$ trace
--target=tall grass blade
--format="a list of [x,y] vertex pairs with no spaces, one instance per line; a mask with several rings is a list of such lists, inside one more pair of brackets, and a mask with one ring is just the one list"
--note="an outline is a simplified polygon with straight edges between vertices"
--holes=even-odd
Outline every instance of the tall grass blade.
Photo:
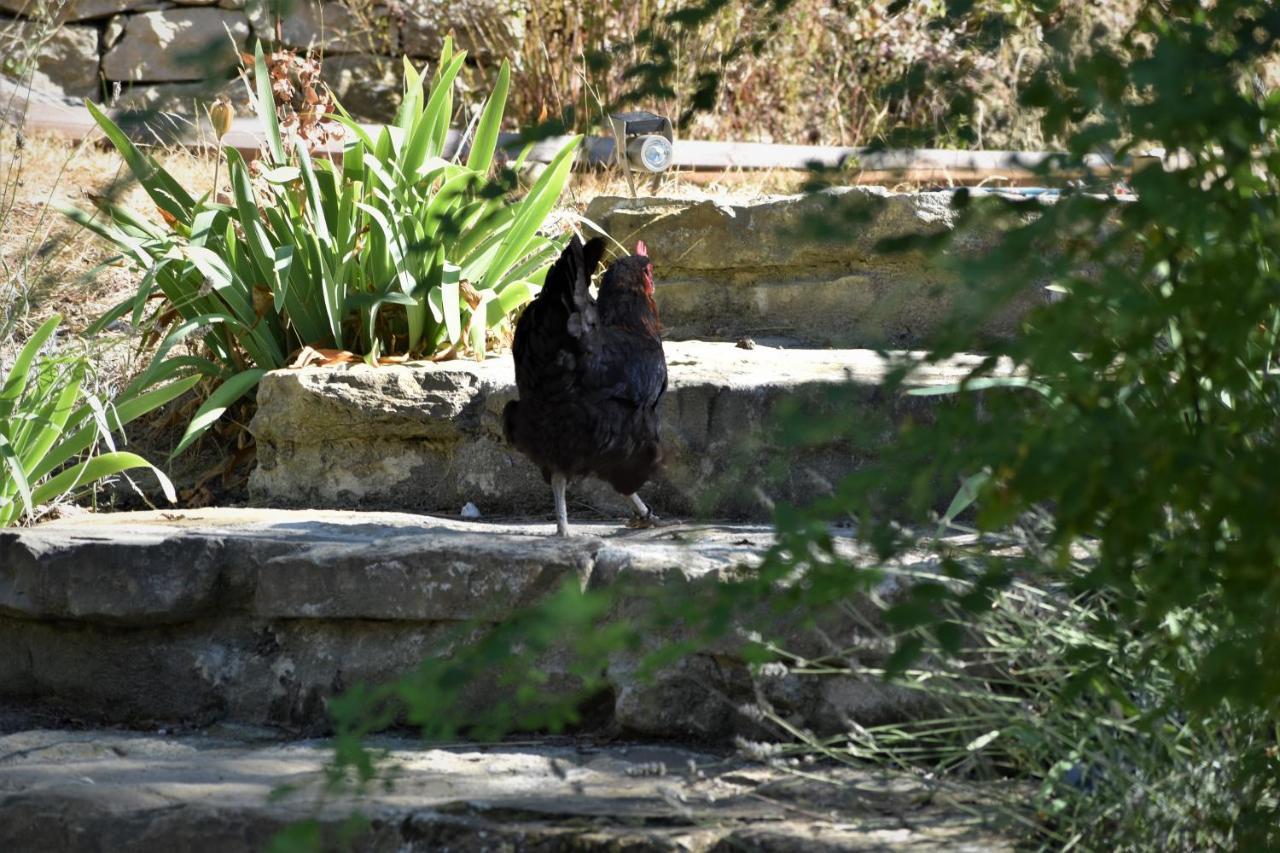
[[503,60],[497,80],[479,121],[466,164],[468,168],[482,175],[487,174],[493,161],[507,99],[510,81],[510,66],[508,61]]
[[61,315],[55,314],[43,323],[23,346],[8,373],[3,388],[0,388],[0,420],[9,417],[12,413],[18,399],[30,380],[33,363],[41,348],[51,336],[61,321]]
[[130,452],[118,451],[99,455],[71,467],[45,482],[32,492],[32,501],[37,506],[69,493],[76,488],[131,469],[148,468],[154,473],[169,503],[175,503],[177,499],[172,483],[162,471],[140,456]]
[[266,134],[268,150],[272,163],[278,165],[286,164],[286,160],[269,72],[263,52],[261,41],[256,41],[254,51],[254,72],[258,115],[263,124]]
[[224,381],[197,410],[178,445],[170,456],[178,455],[195,441],[216,422],[229,407],[250,391],[254,389],[260,380],[269,371],[259,368],[242,371]]

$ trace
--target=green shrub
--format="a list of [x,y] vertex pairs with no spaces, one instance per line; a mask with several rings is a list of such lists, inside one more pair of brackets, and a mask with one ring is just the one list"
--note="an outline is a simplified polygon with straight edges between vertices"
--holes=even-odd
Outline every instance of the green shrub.
[[[1017,338],[985,346],[988,355],[931,425],[909,424],[879,461],[806,508],[779,513],[778,567],[822,576],[829,521],[857,517],[860,534],[886,558],[919,546],[940,484],[965,483],[954,511],[969,509],[980,544],[964,562],[940,551],[940,574],[972,581],[961,593],[951,584],[924,584],[886,615],[901,632],[896,668],[905,672],[925,651],[953,656],[996,597],[1017,581],[1063,585],[1070,595],[1098,597],[1107,604],[1056,655],[1070,664],[1056,688],[1058,734],[1082,734],[1061,722],[1068,707],[1109,707],[1108,718],[1134,730],[1107,764],[1110,792],[1129,791],[1125,810],[1104,797],[1076,798],[1058,815],[1088,848],[1124,838],[1132,849],[1275,849],[1280,842],[1280,560],[1274,471],[1279,461],[1280,323],[1280,94],[1264,85],[1265,72],[1280,51],[1280,14],[1270,2],[1148,4],[1117,46],[1099,41],[1079,50],[1080,34],[1046,29],[1046,44],[1063,52],[1023,90],[1023,105],[1043,111],[1046,135],[1068,134],[1068,150],[1051,166],[1082,177],[1087,193],[1066,186],[1054,204],[955,195],[966,226],[1001,234],[997,247],[979,256],[947,253],[973,294],[965,317],[928,361],[975,347],[973,319],[1001,310],[1034,282],[1050,282],[1056,298],[1029,314]],[[1130,177],[1131,193],[1111,193],[1115,175],[1091,173],[1085,158],[1101,148],[1125,156],[1158,146],[1170,155]],[[1023,528],[1030,516],[1038,521],[1024,549],[1002,549],[997,542]],[[1002,358],[1027,376],[1022,388],[1001,388]],[[913,507],[915,527],[889,522],[887,503]],[[893,247],[948,251],[945,239],[897,241]],[[1142,738],[1176,746],[1153,765]],[[1081,553],[1089,555],[1081,572],[1070,569]],[[1062,742],[1062,761],[1077,748]]]
[[225,151],[232,203],[193,196],[129,140],[119,127],[91,103],[87,106],[169,224],[159,227],[121,206],[104,205],[107,221],[71,208],[67,215],[114,243],[145,274],[135,295],[100,319],[99,327],[131,312],[135,324],[150,323],[163,338],[153,357],[160,359],[187,336],[198,335],[203,352],[174,362],[175,369],[193,370],[216,380],[217,388],[199,410],[175,452],[183,450],[229,406],[253,389],[265,371],[285,366],[292,352],[306,346],[347,350],[373,359],[391,353],[435,354],[466,350],[483,358],[489,332],[506,324],[513,311],[529,299],[561,246],[538,232],[564,187],[580,137],[566,143],[521,201],[507,198],[515,183],[510,169],[490,183],[510,74],[505,64],[474,131],[465,164],[442,159],[453,110],[453,85],[466,57],[447,44],[428,92],[418,71],[405,61],[405,97],[395,121],[374,138],[344,115],[339,118],[353,133],[339,165],[312,157],[302,142],[287,145],[274,107],[268,70],[260,45],[256,52],[257,108],[267,130],[267,150],[258,176],[232,148]]
[[[84,355],[40,355],[40,351],[48,342],[62,319],[56,315],[45,322],[24,345],[5,376],[0,399],[0,527],[12,526],[25,514],[32,519],[39,506],[60,500],[130,468],[152,469],[170,503],[176,499],[172,487],[165,475],[137,454],[116,450],[112,434],[130,421],[161,406],[192,388],[198,376],[166,383],[148,390],[135,381],[111,404],[105,404],[85,387],[89,359]],[[105,444],[106,452],[95,450]]]

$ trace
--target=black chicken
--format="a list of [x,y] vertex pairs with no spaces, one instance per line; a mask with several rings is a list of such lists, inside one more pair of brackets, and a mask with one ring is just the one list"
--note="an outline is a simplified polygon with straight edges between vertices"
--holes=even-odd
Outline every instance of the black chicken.
[[588,475],[599,477],[629,499],[635,509],[635,524],[648,525],[657,519],[636,493],[657,469],[661,461],[658,406],[668,384],[650,261],[644,243],[637,243],[636,254],[614,262],[603,275],[597,300],[591,297],[588,284],[604,252],[604,242],[597,237],[585,245],[575,236],[547,273],[542,291],[527,307],[517,323],[513,347],[519,400],[508,403],[503,412],[504,433],[509,443],[536,463],[553,490],[559,536],[569,535],[564,491],[569,480]]

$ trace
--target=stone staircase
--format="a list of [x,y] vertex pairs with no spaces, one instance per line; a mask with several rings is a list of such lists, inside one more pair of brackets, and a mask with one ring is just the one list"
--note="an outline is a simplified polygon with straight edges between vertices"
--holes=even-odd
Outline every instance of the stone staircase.
[[[512,359],[505,357],[479,362],[464,360],[416,366],[313,368],[273,372],[261,380],[257,413],[250,427],[257,441],[258,462],[249,482],[254,505],[409,510],[454,514],[470,502],[486,517],[551,517],[551,492],[535,467],[505,443],[501,430],[501,409],[516,395]],[[946,397],[886,393],[882,385],[893,361],[870,350],[784,349],[759,345],[747,350],[728,343],[684,341],[665,343],[670,385],[662,404],[664,467],[640,494],[661,517],[770,521],[774,501],[806,502],[863,465],[904,418],[925,422]],[[859,430],[839,442],[783,452],[773,424],[781,409],[799,404],[816,413],[857,407]],[[626,503],[604,483],[588,480],[570,486],[570,517],[626,517]],[[910,385],[954,384],[973,366],[974,358],[959,358],[910,376]]]
[[[0,793],[0,851],[247,852],[265,850],[276,833],[299,821],[316,820],[319,837],[338,847],[347,816],[357,811],[368,819],[347,849],[378,851],[583,851],[1012,850],[1014,837],[996,787],[931,783],[912,773],[818,763],[796,771],[734,756],[722,747],[729,736],[762,737],[758,721],[739,709],[762,695],[793,724],[825,734],[929,713],[927,699],[871,677],[750,673],[734,634],[648,679],[638,672],[639,652],[616,655],[608,664],[606,702],[572,738],[540,736],[498,743],[427,746],[395,732],[370,739],[398,768],[393,788],[376,787],[360,796],[323,794],[324,767],[334,756],[325,734],[328,701],[353,684],[393,680],[426,656],[447,654],[461,632],[497,622],[567,581],[595,590],[628,583],[609,619],[624,618],[658,586],[686,593],[755,561],[772,534],[765,525],[689,525],[625,532],[613,524],[582,524],[572,540],[551,539],[544,524],[483,524],[408,514],[206,508],[197,511],[88,515],[0,533]],[[770,616],[767,631],[787,648],[809,655],[830,652],[833,641],[867,666],[882,664],[885,648],[866,632],[875,610],[852,602],[849,614],[817,621]],[[551,693],[578,685],[566,661],[552,654],[537,661]],[[468,690],[460,702],[478,710],[509,697],[500,684]],[[295,792],[282,800],[268,795],[282,784]],[[689,639],[677,624],[662,639]]]
[[[854,189],[882,216],[844,245],[820,248],[780,237],[827,208],[811,199],[732,207],[710,202],[596,201],[587,215],[627,242],[646,239],[659,274],[658,299],[669,328],[670,389],[663,407],[666,470],[641,493],[661,515],[683,521],[643,532],[621,528],[622,502],[600,483],[570,487],[571,540],[551,539],[551,494],[536,471],[500,439],[500,411],[515,392],[510,357],[474,362],[280,371],[263,379],[253,430],[259,447],[250,508],[80,516],[0,535],[0,850],[260,850],[283,825],[320,813],[323,833],[336,833],[340,809],[263,799],[276,784],[316,782],[325,745],[288,739],[326,734],[329,700],[354,684],[391,680],[428,655],[449,655],[461,632],[494,624],[565,583],[626,589],[610,618],[621,619],[654,588],[694,589],[756,562],[769,544],[772,503],[807,500],[866,463],[903,419],[927,420],[945,398],[888,393],[882,385],[895,357],[867,348],[923,346],[956,297],[945,269],[871,254],[874,235],[952,226],[940,194],[901,197]],[[753,676],[734,634],[648,679],[639,673],[639,653],[614,656],[605,673],[608,689],[591,725],[574,740],[429,750],[392,738],[385,743],[410,768],[404,788],[361,801],[372,817],[360,850],[717,850],[1010,849],[1009,837],[992,828],[992,798],[977,788],[952,799],[911,779],[828,768],[808,770],[809,787],[777,769],[752,768],[717,751],[733,736],[759,736],[759,724],[739,709],[762,694],[795,725],[825,734],[918,716],[933,707],[923,696],[864,677]],[[879,611],[855,600],[843,614],[774,616],[768,630],[789,648],[815,656],[839,648],[868,667],[883,661],[884,647],[868,629]],[[847,439],[794,453],[771,432],[775,415],[799,403],[817,412],[854,404],[862,427]],[[701,742],[704,751],[601,745],[590,734]],[[951,384],[974,363],[965,356],[910,376],[909,385]],[[539,660],[552,691],[579,685],[566,660]],[[505,697],[500,685],[467,692],[465,707],[484,708]],[[1038,296],[991,321],[991,334],[1007,334]],[[981,250],[984,235],[962,235],[960,250]],[[689,639],[677,625],[664,640]],[[837,530],[840,549],[857,547]]]

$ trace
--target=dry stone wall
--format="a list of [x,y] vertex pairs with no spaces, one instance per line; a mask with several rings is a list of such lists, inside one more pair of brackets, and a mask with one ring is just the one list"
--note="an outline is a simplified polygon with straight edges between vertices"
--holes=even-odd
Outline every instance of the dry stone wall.
[[256,39],[318,53],[323,59],[324,77],[346,107],[358,116],[377,120],[393,113],[399,96],[400,57],[407,56],[420,64],[435,60],[448,34],[479,63],[514,53],[512,47],[523,35],[525,0],[411,0],[383,5],[369,0],[89,0],[0,0],[0,74],[26,80],[42,92],[77,101],[84,98],[121,106],[187,112],[222,91],[242,105],[248,101],[244,85],[235,79],[239,52],[250,48]]

